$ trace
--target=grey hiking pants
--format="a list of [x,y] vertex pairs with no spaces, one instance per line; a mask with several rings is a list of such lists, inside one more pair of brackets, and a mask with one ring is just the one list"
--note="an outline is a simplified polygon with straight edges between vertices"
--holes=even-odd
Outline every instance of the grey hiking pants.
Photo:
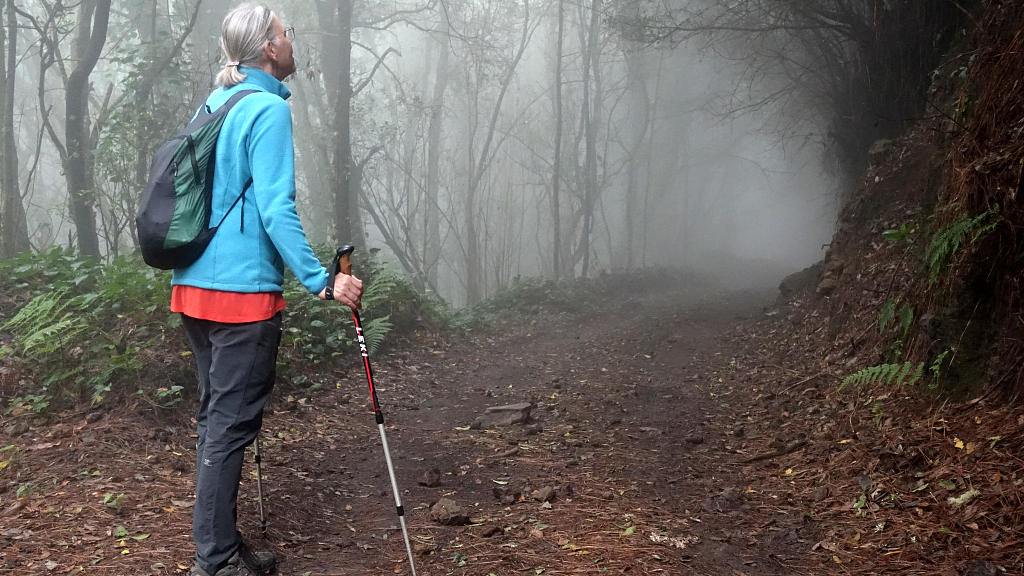
[[197,417],[197,435],[196,501],[193,516],[193,539],[197,550],[196,563],[208,573],[213,574],[225,565],[238,548],[241,538],[236,527],[236,505],[245,448],[253,442],[261,427],[264,407],[274,384],[276,360],[282,332],[281,317],[280,313],[265,321],[236,324],[214,322],[182,316],[183,324],[197,363],[200,392],[200,405]]

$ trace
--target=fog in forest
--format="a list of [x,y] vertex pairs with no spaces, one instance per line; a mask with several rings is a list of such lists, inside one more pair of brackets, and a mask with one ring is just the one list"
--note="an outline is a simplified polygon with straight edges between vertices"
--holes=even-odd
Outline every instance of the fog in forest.
[[[295,32],[296,73],[289,81],[295,135],[298,207],[308,235],[315,244],[355,243],[375,249],[424,291],[435,291],[456,307],[479,301],[524,278],[570,279],[651,268],[669,268],[715,278],[729,287],[768,286],[820,259],[833,231],[844,170],[828,134],[835,113],[808,78],[791,74],[811,58],[779,35],[720,37],[689,30],[683,17],[659,2],[533,0],[345,3],[280,0],[269,4]],[[44,0],[4,3],[5,91],[12,95],[4,124],[10,125],[16,180],[31,250],[68,245],[107,260],[135,251],[134,212],[154,148],[183,126],[210,89],[224,58],[215,51],[220,18],[234,3],[221,0],[90,0],[91,10]],[[76,76],[98,38],[103,9],[108,10],[105,36],[84,86]],[[84,141],[67,124],[71,104],[85,108]],[[13,197],[5,191],[3,209],[11,212]],[[5,244],[5,256],[17,252],[12,239]]]

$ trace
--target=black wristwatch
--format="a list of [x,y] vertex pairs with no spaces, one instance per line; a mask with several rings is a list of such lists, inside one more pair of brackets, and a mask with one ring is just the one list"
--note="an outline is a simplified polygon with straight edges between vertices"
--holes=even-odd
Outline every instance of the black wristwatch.
[[333,288],[330,284],[325,287],[325,300],[334,300],[334,292]]

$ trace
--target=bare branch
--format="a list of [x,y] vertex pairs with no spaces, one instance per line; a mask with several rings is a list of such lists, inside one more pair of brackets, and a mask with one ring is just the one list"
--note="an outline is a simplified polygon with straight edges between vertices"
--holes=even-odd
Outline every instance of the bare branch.
[[[168,67],[180,54],[185,42],[191,34],[197,22],[203,0],[196,0],[188,24],[177,39],[172,47],[166,51],[164,57],[151,64],[147,69],[145,74],[131,95],[138,101],[143,101],[147,99],[161,76]],[[120,108],[125,99],[129,96],[129,92],[123,92],[111,107],[115,109]],[[103,109],[100,114],[102,118],[107,110]]]
[[422,13],[433,9],[438,0],[429,0],[425,5],[415,8],[394,11],[384,16],[374,19],[353,23],[354,27],[358,27],[382,30],[386,29],[398,22],[410,23],[405,17]]
[[[369,85],[378,69],[383,66],[386,58],[389,54],[394,53],[401,57],[401,52],[390,46],[382,55],[377,56],[372,49],[360,43],[353,41],[352,44],[362,48],[376,57],[376,61],[373,67],[364,79],[352,89],[352,97],[354,98],[364,89]],[[397,84],[402,84],[394,72],[384,66],[395,79]]]

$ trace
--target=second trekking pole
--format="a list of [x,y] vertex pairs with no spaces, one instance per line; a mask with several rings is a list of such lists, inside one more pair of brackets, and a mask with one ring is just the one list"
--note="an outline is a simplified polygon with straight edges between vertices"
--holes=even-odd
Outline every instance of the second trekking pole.
[[262,483],[262,475],[260,442],[259,431],[257,433],[254,444],[254,461],[256,470],[258,499],[258,506],[260,521],[260,526],[261,534],[266,537],[268,527],[268,523],[264,507],[264,497]]
[[[362,357],[370,391],[370,397],[384,452],[397,512],[413,576],[416,576],[413,554],[404,516],[404,509],[397,484],[384,425],[384,417],[379,404],[373,379],[371,366],[358,312],[355,308],[351,308],[352,315],[355,326],[360,353]],[[338,249],[333,262],[330,283],[338,273],[351,274],[351,265],[350,256],[355,249],[353,246],[347,245]]]

